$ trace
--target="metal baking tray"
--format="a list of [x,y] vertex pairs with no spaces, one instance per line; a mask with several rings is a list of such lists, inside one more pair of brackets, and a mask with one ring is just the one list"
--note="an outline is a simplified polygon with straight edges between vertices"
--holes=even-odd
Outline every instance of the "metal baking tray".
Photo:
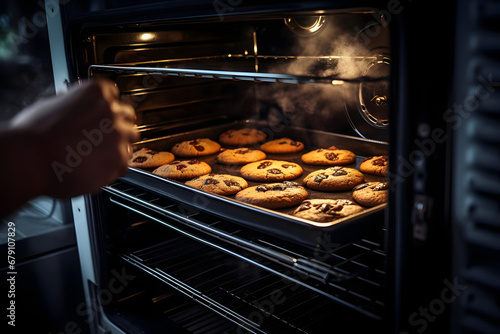
[[[296,242],[317,244],[318,240],[345,241],[358,237],[362,233],[383,221],[385,204],[370,208],[366,208],[360,213],[330,222],[316,222],[292,216],[297,206],[283,209],[272,210],[237,201],[234,196],[223,196],[209,193],[187,186],[181,182],[160,177],[147,170],[130,168],[130,172],[122,179],[139,186],[190,205],[244,225],[287,237]],[[287,137],[303,142],[306,148],[298,153],[276,154],[267,154],[267,159],[283,160],[298,163],[304,171],[301,177],[290,181],[301,184],[305,176],[316,170],[327,168],[327,166],[315,166],[302,163],[300,155],[318,148],[326,148],[334,145],[342,149],[350,150],[356,154],[356,162],[346,167],[359,169],[360,163],[367,157],[373,155],[386,155],[388,150],[387,143],[303,128],[279,126],[270,126],[266,123],[250,121],[234,122],[153,139],[145,140],[134,144],[134,151],[145,147],[159,151],[170,151],[171,147],[178,142],[200,138],[208,138],[217,141],[221,133],[230,129],[237,129],[245,127],[257,128],[267,133],[269,140],[278,138]],[[220,164],[216,160],[217,154],[195,158],[210,164],[213,173],[224,173],[239,176],[241,166]],[[306,187],[310,199],[346,199],[353,200],[351,191],[335,192],[324,192],[312,190]],[[375,181],[384,182],[387,178],[363,173],[366,182]],[[249,187],[264,183],[247,180]],[[177,158],[182,160],[190,158]],[[258,148],[257,144],[252,148]]]

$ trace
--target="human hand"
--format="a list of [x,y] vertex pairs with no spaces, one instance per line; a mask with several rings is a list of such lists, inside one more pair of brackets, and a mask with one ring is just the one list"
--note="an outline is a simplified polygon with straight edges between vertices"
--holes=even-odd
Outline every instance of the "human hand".
[[32,147],[36,167],[40,168],[40,179],[37,184],[43,194],[55,197],[70,197],[98,191],[100,187],[111,182],[126,173],[128,161],[131,155],[129,148],[130,143],[138,140],[139,135],[134,126],[136,118],[134,109],[129,105],[119,100],[119,90],[110,81],[91,81],[70,89],[67,93],[41,101],[24,110],[10,122],[10,128],[22,131]]

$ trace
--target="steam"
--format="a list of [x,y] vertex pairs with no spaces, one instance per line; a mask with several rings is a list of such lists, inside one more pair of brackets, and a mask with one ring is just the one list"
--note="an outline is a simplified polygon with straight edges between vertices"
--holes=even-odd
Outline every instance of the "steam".
[[[294,126],[344,133],[349,132],[350,128],[345,115],[345,104],[357,103],[358,84],[345,81],[333,81],[339,85],[332,84],[330,80],[329,83],[292,85],[282,84],[258,85],[258,99],[270,105],[274,103],[275,109],[271,109],[267,116],[269,122],[276,122],[284,119]],[[296,58],[278,66],[274,66],[269,70],[273,73],[283,73],[335,79],[355,79],[362,76],[372,55],[368,49],[356,41],[352,34],[338,34],[337,29],[327,29],[307,37],[299,37],[292,51]]]

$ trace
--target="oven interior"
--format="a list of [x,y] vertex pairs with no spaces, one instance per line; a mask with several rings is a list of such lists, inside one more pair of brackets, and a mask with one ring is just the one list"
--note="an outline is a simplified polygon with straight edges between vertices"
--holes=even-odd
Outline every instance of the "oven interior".
[[[119,293],[103,306],[106,316],[125,331],[147,332],[153,328],[168,328],[173,331],[199,333],[317,333],[329,325],[342,331],[371,330],[384,327],[387,253],[386,205],[367,208],[360,214],[336,224],[316,224],[293,217],[292,210],[269,210],[237,202],[234,198],[204,193],[179,182],[158,177],[147,170],[132,169],[124,178],[105,187],[100,195],[92,199],[96,217],[92,235],[98,251],[99,285],[106,286],[116,272],[126,271],[134,277]],[[355,168],[368,156],[387,154],[389,118],[389,32],[383,18],[373,21],[375,11],[365,9],[345,12],[329,11],[219,17],[106,26],[88,23],[79,32],[78,43],[73,44],[78,78],[104,78],[114,81],[120,90],[122,98],[136,108],[141,139],[133,147],[168,151],[176,141],[206,137],[216,140],[223,131],[234,128],[255,127],[264,131],[270,139],[292,136],[304,142],[306,150],[298,154],[279,157],[302,164],[306,173],[313,170],[300,162],[300,155],[309,150],[333,145],[353,151],[357,156]],[[321,198],[349,198],[351,192],[325,193],[310,191],[310,196]],[[238,166],[220,167],[211,157],[204,157],[217,171],[238,175]],[[384,181],[384,177],[365,175],[365,180]],[[353,315],[362,316],[363,321],[347,321]],[[369,39],[364,29],[371,29]]]

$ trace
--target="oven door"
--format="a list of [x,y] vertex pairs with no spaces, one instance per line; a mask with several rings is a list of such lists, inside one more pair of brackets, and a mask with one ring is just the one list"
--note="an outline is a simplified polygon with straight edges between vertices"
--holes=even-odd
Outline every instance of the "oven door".
[[[165,180],[161,183],[148,172],[133,170],[118,182],[105,188],[100,196],[73,199],[73,206],[86,292],[94,301],[111,290],[106,288],[118,272],[131,279],[119,292],[88,309],[95,328],[145,331],[149,322],[153,327],[194,328],[205,322],[182,322],[178,317],[191,315],[219,323],[229,331],[274,332],[319,328],[329,318],[317,308],[340,309],[338,314],[357,314],[361,320],[355,325],[398,331],[416,329],[408,320],[418,307],[439,293],[448,274],[449,253],[436,251],[450,241],[445,214],[446,147],[437,144],[431,152],[423,151],[428,136],[445,125],[434,111],[446,106],[447,94],[436,94],[440,81],[419,86],[413,78],[424,78],[434,68],[444,79],[449,70],[446,51],[430,59],[421,56],[421,40],[438,44],[428,26],[411,33],[411,26],[422,26],[420,5],[413,4],[406,9],[361,4],[347,13],[366,16],[352,27],[359,40],[379,43],[382,29],[390,28],[390,62],[383,51],[364,67],[361,76],[368,84],[361,84],[358,77],[262,72],[269,61],[254,42],[265,30],[257,30],[247,38],[238,39],[238,33],[252,30],[221,29],[222,36],[233,35],[233,44],[243,51],[236,57],[217,40],[212,43],[221,48],[220,63],[209,61],[210,67],[188,67],[185,62],[167,64],[152,58],[142,59],[146,69],[126,61],[145,54],[140,47],[111,50],[112,59],[122,59],[119,64],[107,63],[111,53],[79,53],[75,50],[94,50],[99,45],[98,35],[111,41],[124,38],[126,29],[135,29],[143,39],[161,32],[162,23],[173,23],[184,28],[167,37],[202,35],[195,25],[204,22],[214,30],[222,21],[233,27],[244,21],[250,27],[255,21],[279,17],[283,29],[303,29],[309,21],[303,21],[303,17],[322,17],[322,10],[336,17],[342,25],[350,21],[336,10],[343,7],[341,3],[271,4],[248,6],[217,2],[191,6],[148,6],[81,14],[76,5],[67,4],[67,53],[53,53],[62,57],[71,54],[70,66],[61,70],[66,81],[72,82],[92,76],[113,78],[128,88],[134,106],[154,111],[142,115],[146,125],[142,132],[147,144],[169,143],[164,133],[189,134],[193,124],[189,118],[180,122],[153,122],[162,111],[160,86],[185,82],[184,91],[194,82],[210,79],[214,100],[203,99],[206,115],[195,115],[204,124],[195,131],[248,120],[241,111],[249,108],[275,120],[269,126],[283,126],[285,112],[266,96],[259,101],[240,98],[244,88],[256,95],[275,85],[307,85],[328,79],[331,86],[344,84],[354,88],[354,108],[334,100],[327,108],[340,108],[349,141],[358,142],[354,149],[389,146],[391,192],[388,208],[374,209],[353,222],[361,227],[339,232],[340,237],[282,213],[271,212],[208,194],[201,194],[178,183]],[[374,91],[372,71],[390,77],[387,96]],[[175,101],[170,109],[176,116],[185,116],[184,109],[199,112],[192,99]],[[247,290],[235,285],[235,272],[245,272],[250,264],[249,278],[243,276],[240,283],[251,284],[253,278],[266,294],[262,295],[254,288]],[[221,68],[250,54],[252,71]],[[197,53],[207,46],[185,48],[181,37],[175,52],[195,53],[197,60],[206,56]],[[212,272],[207,268],[191,273],[189,263],[196,267],[215,261],[225,268]],[[168,267],[168,254],[175,263],[188,259],[177,278]],[[319,122],[320,131],[332,132],[330,125],[338,128],[337,113],[327,122]],[[146,101],[134,78],[146,82],[153,98]],[[221,107],[229,101],[241,107],[239,112],[220,113]],[[177,250],[175,240],[191,245],[194,239],[193,250]],[[293,322],[298,316],[294,308],[307,315],[308,322]],[[288,41],[275,40],[265,45],[269,50]],[[187,306],[170,312],[168,308],[173,302]],[[431,324],[437,327],[448,321],[444,315]],[[289,284],[303,295],[286,294]],[[301,302],[293,308],[280,297]],[[447,16],[437,12],[430,16],[441,21]],[[223,280],[211,280],[220,275],[227,277],[228,288]],[[55,31],[51,42],[55,50],[58,36]],[[282,227],[290,221],[293,227],[288,231]],[[313,119],[304,112],[303,123]],[[292,32],[297,40],[308,37]],[[58,22],[55,16],[48,19],[56,26]],[[434,102],[433,108],[427,108],[430,97]],[[322,106],[332,99],[326,94]],[[151,60],[159,67],[151,71]],[[341,327],[349,327],[338,316]],[[309,300],[323,301],[311,306]],[[195,284],[186,284],[192,275]],[[196,273],[205,279],[197,282]],[[270,282],[261,280],[269,274]],[[288,16],[301,18],[287,21]]]

